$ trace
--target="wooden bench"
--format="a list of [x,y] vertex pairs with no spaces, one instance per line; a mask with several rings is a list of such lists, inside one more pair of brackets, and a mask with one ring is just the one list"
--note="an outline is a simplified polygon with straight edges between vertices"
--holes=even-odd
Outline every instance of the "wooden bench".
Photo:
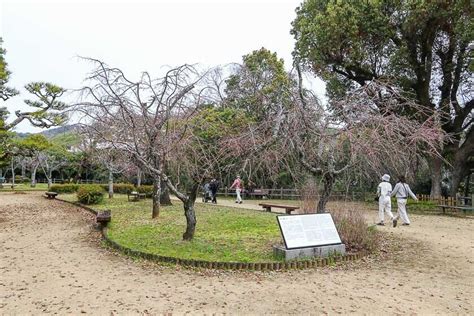
[[55,199],[55,198],[58,194],[59,193],[53,192],[45,192],[46,198],[49,199]]
[[261,203],[258,205],[262,206],[265,211],[270,212],[272,207],[275,208],[281,208],[285,209],[286,214],[291,214],[291,212],[295,211],[300,208],[296,206],[283,205],[271,204],[265,203]]
[[140,199],[144,199],[146,198],[146,194],[144,193],[140,193],[133,191],[134,192],[127,193],[128,202],[129,201],[138,201]]
[[107,226],[111,219],[111,211],[109,210],[105,210],[103,211],[99,211],[96,216],[96,222],[101,225],[103,226]]
[[251,197],[255,197],[264,199],[267,198],[268,192],[267,190],[259,189],[255,189],[252,191],[247,193],[248,196]]
[[446,209],[462,210],[464,213],[468,211],[474,211],[474,207],[470,206],[457,206],[441,205],[437,205],[437,207],[441,208],[444,214],[445,212],[446,214]]

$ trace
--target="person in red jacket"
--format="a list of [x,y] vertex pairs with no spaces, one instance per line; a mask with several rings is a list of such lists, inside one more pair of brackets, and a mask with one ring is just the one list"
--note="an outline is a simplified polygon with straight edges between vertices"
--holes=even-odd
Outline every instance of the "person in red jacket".
[[237,176],[230,188],[231,189],[235,189],[236,191],[236,201],[234,202],[241,204],[242,202],[241,193],[243,189],[243,183],[239,176]]

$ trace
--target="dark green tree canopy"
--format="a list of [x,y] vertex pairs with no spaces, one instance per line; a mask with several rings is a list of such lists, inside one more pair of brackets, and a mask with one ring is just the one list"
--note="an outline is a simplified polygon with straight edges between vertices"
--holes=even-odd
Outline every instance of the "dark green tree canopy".
[[225,91],[227,95],[226,105],[243,110],[258,120],[262,120],[264,116],[274,111],[282,105],[289,103],[289,90],[294,84],[285,70],[283,59],[278,58],[276,54],[264,48],[262,48],[247,55],[243,56],[243,63],[237,70],[235,74],[231,75],[226,82],[227,86]]
[[[292,33],[297,41],[294,52],[295,62],[305,66],[326,81],[329,99],[340,98],[350,91],[375,79],[388,82],[401,88],[420,104],[430,108],[439,115],[444,131],[452,135],[452,141],[445,147],[444,154],[445,158],[450,159],[454,171],[452,195],[459,181],[472,166],[468,167],[469,157],[474,156],[474,91],[473,87],[474,27],[472,1],[468,0],[418,1],[396,0],[341,1],[337,0],[306,0],[297,10],[297,17],[293,22]],[[433,183],[440,182],[440,161],[434,174]],[[431,191],[434,196],[440,194],[440,188]],[[410,115],[416,114],[407,108],[406,113]]]
[[294,55],[297,60],[303,63],[328,82],[329,96],[339,96],[357,83],[361,85],[373,79],[391,79],[409,91],[415,93],[418,101],[424,105],[438,100],[438,105],[457,96],[470,74],[469,68],[472,67],[472,49],[468,45],[473,42],[474,36],[471,4],[469,0],[449,1],[409,1],[395,0],[347,1],[307,0],[297,10],[297,17],[293,24],[292,32],[296,40]]

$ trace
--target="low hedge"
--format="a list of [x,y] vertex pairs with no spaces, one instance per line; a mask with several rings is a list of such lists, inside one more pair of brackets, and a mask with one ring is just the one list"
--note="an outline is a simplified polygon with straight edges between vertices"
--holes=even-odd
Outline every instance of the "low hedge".
[[[135,188],[132,184],[120,183],[113,184],[113,189],[114,193],[122,194],[126,194],[136,190],[135,189]],[[109,187],[109,185],[107,184],[101,185],[101,187],[106,191],[108,191]]]
[[102,187],[99,185],[82,185],[84,186],[80,186],[77,192],[77,197],[79,202],[83,204],[89,204],[87,205],[100,203],[103,199],[104,195],[104,191]]
[[141,186],[136,188],[136,191],[140,193],[145,193],[146,195],[146,197],[152,197],[153,193],[153,185],[141,185]]
[[75,184],[55,184],[51,186],[49,190],[53,192],[62,193],[72,193],[77,192],[80,186],[81,185]]
[[[137,188],[135,188],[132,184],[122,183],[118,183],[113,185],[114,193],[121,194],[126,194],[131,192],[136,191],[140,193],[145,193],[147,197],[151,197],[153,193],[153,185],[143,185]],[[78,191],[82,187],[87,186],[91,186],[87,184],[78,185],[80,184],[55,184],[50,187],[50,191],[61,193],[74,193]],[[104,191],[108,192],[108,184],[103,184],[99,185],[96,185],[101,187]]]

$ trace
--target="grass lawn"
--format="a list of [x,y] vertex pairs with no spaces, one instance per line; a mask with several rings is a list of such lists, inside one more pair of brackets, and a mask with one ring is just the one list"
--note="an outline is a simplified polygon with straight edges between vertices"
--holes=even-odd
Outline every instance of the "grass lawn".
[[[410,212],[418,214],[435,213],[439,213],[442,211],[436,206],[440,203],[436,201],[414,201],[413,199],[409,199],[407,203],[407,211]],[[391,204],[395,211],[396,211],[397,208],[396,204],[396,200],[395,202]]]
[[[126,195],[115,194],[113,199],[105,198],[103,202],[92,207],[96,209],[112,209],[112,219],[108,231],[109,237],[121,245],[145,252],[187,259],[229,262],[262,262],[277,261],[273,256],[272,245],[282,242],[278,225],[275,214],[266,213],[250,210],[201,204],[196,204],[196,213],[197,223],[195,237],[191,242],[182,240],[182,235],[185,230],[186,224],[182,203],[175,200],[173,206],[162,207],[159,218],[151,220],[151,199],[128,203]],[[72,201],[76,200],[75,195],[61,195],[61,198]]]
[[29,183],[23,183],[15,184],[15,188],[13,190],[8,182],[7,184],[3,184],[3,189],[0,189],[0,192],[13,191],[47,191],[47,184],[45,183],[37,183],[35,187],[31,187]]

